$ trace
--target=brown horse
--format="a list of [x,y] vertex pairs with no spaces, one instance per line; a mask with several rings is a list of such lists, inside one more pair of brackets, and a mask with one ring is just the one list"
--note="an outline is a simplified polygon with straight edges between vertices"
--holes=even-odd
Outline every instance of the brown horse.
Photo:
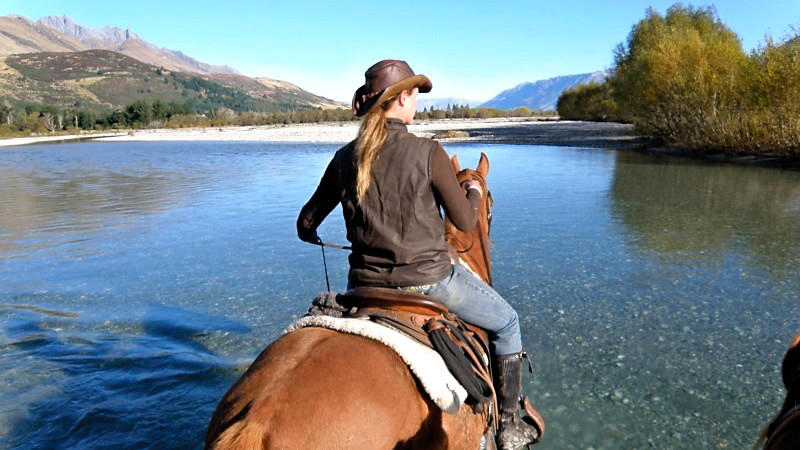
[[[284,335],[265,349],[246,372],[224,396],[213,415],[206,434],[206,448],[216,450],[319,449],[479,449],[487,418],[486,413],[477,413],[469,406],[462,404],[457,414],[444,413],[430,400],[400,357],[384,345],[362,337],[309,326]],[[479,181],[485,195],[479,214],[479,224],[469,233],[463,233],[451,226],[447,226],[447,240],[469,267],[486,281],[490,281],[488,238],[491,201],[485,181],[489,168],[488,158],[482,153],[477,169],[459,171],[457,159],[452,161],[459,180],[473,178]]]
[[760,438],[754,447],[756,449],[760,448],[764,450],[793,450],[800,449],[800,333],[793,340],[784,358],[782,365],[782,379],[787,392],[782,408],[761,434]]

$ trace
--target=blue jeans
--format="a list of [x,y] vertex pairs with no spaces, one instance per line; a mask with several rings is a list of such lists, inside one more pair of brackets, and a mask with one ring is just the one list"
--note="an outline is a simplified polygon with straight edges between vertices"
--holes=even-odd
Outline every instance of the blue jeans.
[[495,355],[507,355],[522,352],[521,335],[517,312],[495,290],[460,265],[454,264],[452,273],[447,277],[431,286],[427,291],[422,292],[445,305],[452,312],[458,315],[462,320],[480,327],[488,332],[493,350]]

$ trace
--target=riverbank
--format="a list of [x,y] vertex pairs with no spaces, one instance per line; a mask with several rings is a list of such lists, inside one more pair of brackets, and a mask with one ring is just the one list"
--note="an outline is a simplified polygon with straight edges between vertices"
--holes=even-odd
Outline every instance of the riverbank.
[[[455,143],[511,144],[600,148],[620,150],[633,150],[684,157],[699,160],[789,168],[800,168],[800,159],[770,153],[722,152],[694,152],[679,148],[655,145],[651,139],[635,135],[632,124],[605,122],[564,121],[553,118],[532,117],[526,118],[460,119],[420,120],[409,126],[409,131],[421,137],[438,139],[442,142]],[[304,142],[346,143],[356,137],[359,121],[304,124],[272,125],[265,126],[130,130],[115,132],[0,139],[0,147],[6,146],[91,140],[106,141],[203,141]],[[437,137],[449,131],[464,132],[450,134],[467,135],[462,137]]]
[[73,134],[38,136],[0,139],[0,147],[9,146],[18,146],[45,143],[51,143],[70,142],[81,141],[104,138],[120,136],[128,134],[127,130],[126,132],[89,133]]
[[[624,149],[642,148],[646,142],[634,135],[630,124],[560,121],[550,118],[537,118],[514,118],[422,120],[408,127],[410,132],[422,137],[436,138],[437,134],[452,130],[465,131],[469,136],[463,137],[442,139],[443,142],[504,143],[513,144],[616,148]],[[0,146],[21,145],[48,142],[64,142],[74,140],[136,141],[252,141],[275,142],[322,142],[345,143],[355,138],[359,122],[331,122],[331,123],[208,128],[133,130],[115,133],[33,137],[0,140]]]

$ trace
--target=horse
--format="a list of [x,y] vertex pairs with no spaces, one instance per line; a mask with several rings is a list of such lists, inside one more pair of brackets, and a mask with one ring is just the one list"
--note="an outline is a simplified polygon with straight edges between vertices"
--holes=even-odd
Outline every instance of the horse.
[[800,449],[800,333],[793,338],[782,364],[782,379],[787,392],[782,408],[764,429],[753,448],[765,450],[791,450]]
[[[207,429],[205,444],[207,450],[260,450],[320,448],[364,450],[389,449],[429,449],[472,450],[480,448],[488,419],[489,407],[480,412],[463,403],[455,414],[444,413],[421,388],[403,360],[392,350],[380,343],[362,337],[308,326],[285,334],[267,347],[219,402]],[[450,160],[459,182],[470,179],[478,180],[485,194],[479,210],[478,223],[471,232],[463,233],[445,219],[445,238],[463,263],[485,281],[491,283],[489,240],[492,201],[485,181],[489,171],[489,159],[482,152],[477,168],[461,170],[455,156]]]

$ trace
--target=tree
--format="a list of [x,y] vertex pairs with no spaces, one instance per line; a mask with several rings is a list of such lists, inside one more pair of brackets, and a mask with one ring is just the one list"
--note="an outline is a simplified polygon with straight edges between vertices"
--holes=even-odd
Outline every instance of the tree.
[[14,121],[14,109],[6,99],[1,106],[0,104],[0,120],[4,122],[9,126],[13,125]]
[[47,131],[51,132],[55,130],[55,119],[52,113],[48,112],[40,112],[40,117],[44,121],[42,122]]
[[[634,123],[641,132],[680,141],[688,136],[681,134],[708,126],[708,120],[715,121],[722,112],[737,106],[741,70],[746,62],[746,55],[736,34],[719,20],[713,7],[697,8],[675,4],[668,9],[665,17],[649,8],[645,18],[634,26],[625,44],[620,44],[615,51],[613,74],[610,81],[614,99],[624,111],[631,114]],[[693,124],[688,127],[681,125],[687,122]]]
[[152,108],[149,102],[145,100],[137,100],[126,107],[126,111],[129,123],[133,124],[136,123],[143,125],[147,125],[152,119]]
[[85,130],[92,130],[97,122],[97,117],[92,111],[82,110],[77,113],[77,126]]
[[168,118],[168,108],[161,100],[157,99],[152,103],[152,117],[156,120],[163,120]]

